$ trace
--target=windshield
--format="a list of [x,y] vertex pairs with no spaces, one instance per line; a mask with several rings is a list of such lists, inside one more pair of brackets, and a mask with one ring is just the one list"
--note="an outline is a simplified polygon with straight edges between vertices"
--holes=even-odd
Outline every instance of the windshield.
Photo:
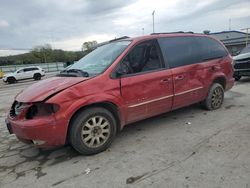
[[244,48],[240,53],[240,54],[249,53],[250,51],[250,44]]
[[118,42],[113,42],[99,47],[75,63],[71,66],[66,69],[67,71],[72,70],[79,70],[83,71],[89,75],[89,76],[93,76],[101,73],[109,67],[114,61],[126,48],[131,42],[132,41],[116,41]]

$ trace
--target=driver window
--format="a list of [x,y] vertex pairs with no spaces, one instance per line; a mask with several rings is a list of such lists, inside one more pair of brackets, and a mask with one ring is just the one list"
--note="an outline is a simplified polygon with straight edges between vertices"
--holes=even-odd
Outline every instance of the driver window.
[[162,64],[160,60],[159,52],[156,45],[153,41],[148,41],[138,45],[132,49],[123,60],[121,63],[121,68],[123,73],[128,74],[132,74],[137,73],[150,71],[162,68]]
[[20,74],[18,73],[23,73],[24,72],[23,68],[22,70],[20,70],[16,73]]

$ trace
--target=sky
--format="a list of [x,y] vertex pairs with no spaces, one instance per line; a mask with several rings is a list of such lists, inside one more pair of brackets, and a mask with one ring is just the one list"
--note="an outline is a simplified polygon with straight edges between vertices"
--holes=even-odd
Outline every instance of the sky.
[[229,30],[229,19],[231,19],[231,30],[239,30],[243,28],[250,27],[250,0],[150,0],[22,0],[0,0],[0,56],[20,53],[28,51],[36,46],[50,43],[53,49],[74,50],[81,50],[81,46],[83,42],[94,40],[101,42],[113,39],[116,37],[127,36],[133,37],[152,33],[152,12],[155,11],[154,17],[155,23],[155,32],[165,32],[184,31],[203,32],[203,30],[209,30],[212,32],[216,32]]

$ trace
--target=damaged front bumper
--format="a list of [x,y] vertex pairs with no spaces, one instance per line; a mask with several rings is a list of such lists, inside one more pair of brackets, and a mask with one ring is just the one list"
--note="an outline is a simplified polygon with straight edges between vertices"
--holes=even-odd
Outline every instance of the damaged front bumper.
[[56,116],[51,116],[44,118],[36,118],[29,120],[22,119],[24,120],[16,119],[16,120],[9,116],[6,119],[6,125],[10,133],[11,134],[15,134],[18,139],[23,142],[27,144],[33,144],[39,147],[44,148],[50,148],[64,145],[66,140],[67,125],[66,121],[62,119],[60,120],[55,117]]

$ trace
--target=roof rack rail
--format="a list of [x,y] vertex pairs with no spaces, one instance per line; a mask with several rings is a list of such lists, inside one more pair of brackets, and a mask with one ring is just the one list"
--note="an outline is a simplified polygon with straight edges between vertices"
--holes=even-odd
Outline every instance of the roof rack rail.
[[109,41],[109,42],[113,42],[119,40],[130,38],[131,37],[125,36],[117,38],[116,38]]
[[164,34],[174,34],[183,33],[194,34],[194,32],[188,31],[190,32],[178,31],[176,32],[168,32],[156,33],[152,33],[149,35],[153,35]]

